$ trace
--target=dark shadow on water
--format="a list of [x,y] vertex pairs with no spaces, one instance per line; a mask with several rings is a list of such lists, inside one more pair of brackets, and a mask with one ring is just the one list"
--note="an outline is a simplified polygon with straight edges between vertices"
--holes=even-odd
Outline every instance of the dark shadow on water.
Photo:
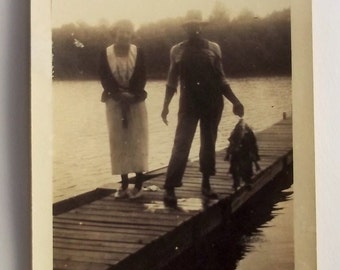
[[231,223],[216,230],[200,241],[195,247],[191,248],[183,253],[173,261],[159,270],[235,270],[239,261],[243,259],[246,253],[251,252],[253,243],[261,241],[259,236],[264,229],[268,226],[268,222],[273,219],[281,208],[278,204],[285,201],[292,200],[292,189],[288,190],[293,184],[292,167],[275,177],[277,178],[269,184],[234,215]]

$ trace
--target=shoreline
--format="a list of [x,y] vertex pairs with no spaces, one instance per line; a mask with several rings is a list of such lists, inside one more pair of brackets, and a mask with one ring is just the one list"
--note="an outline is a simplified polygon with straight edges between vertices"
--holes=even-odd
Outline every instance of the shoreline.
[[[260,75],[253,74],[249,74],[247,75],[243,74],[230,76],[226,76],[227,80],[230,79],[240,79],[245,78],[243,79],[254,78],[265,78],[286,77],[290,78],[293,77],[291,73],[285,73],[281,74],[258,74]],[[71,81],[80,82],[84,82],[99,81],[101,80],[97,77],[92,77],[84,78],[79,77],[75,78],[52,78],[52,83],[55,82],[73,82]],[[168,75],[163,75],[165,76],[150,76],[147,78],[147,82],[150,81],[165,81],[167,76]]]

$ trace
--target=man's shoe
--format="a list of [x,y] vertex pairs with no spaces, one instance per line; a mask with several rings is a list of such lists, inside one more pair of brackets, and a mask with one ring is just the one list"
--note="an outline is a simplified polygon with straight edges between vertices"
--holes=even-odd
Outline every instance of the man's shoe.
[[235,192],[241,187],[238,185],[233,185],[233,188]]
[[176,197],[174,189],[166,189],[164,195],[163,200],[166,205],[173,206],[177,204],[177,197]]
[[209,199],[218,199],[218,197],[217,193],[216,193],[210,188],[208,188],[202,187],[201,191],[203,196]]
[[251,183],[246,183],[245,186],[246,190],[250,191],[251,189],[252,191],[252,187],[253,187]]

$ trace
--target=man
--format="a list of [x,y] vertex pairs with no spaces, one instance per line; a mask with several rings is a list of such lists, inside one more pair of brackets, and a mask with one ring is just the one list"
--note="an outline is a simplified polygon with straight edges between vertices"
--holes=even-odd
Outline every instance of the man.
[[169,105],[173,96],[176,91],[179,77],[180,83],[180,96],[177,128],[172,153],[168,167],[164,188],[165,188],[164,202],[170,204],[176,203],[175,187],[180,187],[185,169],[192,142],[198,122],[200,122],[200,126],[201,144],[199,156],[200,162],[200,170],[202,174],[202,185],[201,187],[202,195],[209,198],[217,198],[217,194],[211,189],[210,182],[210,176],[215,175],[215,146],[217,135],[217,130],[223,109],[223,95],[233,104],[233,110],[234,114],[242,117],[244,113],[244,109],[242,104],[233,93],[225,78],[222,66],[221,57],[221,51],[219,45],[202,38],[201,33],[204,22],[202,22],[202,14],[198,11],[190,11],[187,15],[183,27],[189,39],[172,47],[170,53],[170,65],[163,108],[161,115],[164,123],[167,124],[167,116],[169,112]]

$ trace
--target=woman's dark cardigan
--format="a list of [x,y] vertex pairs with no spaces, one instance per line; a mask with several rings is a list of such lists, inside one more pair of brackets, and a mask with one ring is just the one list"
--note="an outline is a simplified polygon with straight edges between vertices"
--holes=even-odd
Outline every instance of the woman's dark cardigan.
[[[110,98],[120,102],[121,97],[120,96],[119,86],[116,80],[112,74],[107,58],[106,49],[101,53],[100,59],[99,72],[102,86],[104,90],[101,97],[101,102],[106,102]],[[147,96],[147,92],[145,91],[146,79],[146,71],[143,51],[139,48],[137,48],[137,54],[136,58],[135,67],[132,75],[129,82],[129,92],[135,96],[134,102],[139,102],[145,100]]]

